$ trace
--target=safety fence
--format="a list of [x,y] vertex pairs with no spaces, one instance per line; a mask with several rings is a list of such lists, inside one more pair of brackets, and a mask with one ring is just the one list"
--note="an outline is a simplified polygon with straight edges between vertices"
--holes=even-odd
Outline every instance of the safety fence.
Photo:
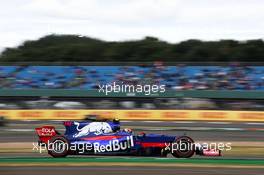
[[122,120],[160,120],[169,121],[186,120],[193,121],[191,120],[210,121],[255,121],[264,122],[264,112],[254,111],[230,111],[194,110],[0,110],[0,116],[4,116],[8,119],[13,120],[79,120],[83,119],[88,115],[97,115],[102,118],[110,118],[108,119],[118,118]]

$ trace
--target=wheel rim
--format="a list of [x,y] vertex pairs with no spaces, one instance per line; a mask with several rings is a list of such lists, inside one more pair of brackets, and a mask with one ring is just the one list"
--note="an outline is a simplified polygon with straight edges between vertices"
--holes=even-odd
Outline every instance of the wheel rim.
[[58,140],[60,139],[56,140],[53,142],[53,150],[51,150],[55,153],[60,154],[64,152],[67,148],[67,144],[62,140]]
[[191,157],[194,153],[195,152],[194,147],[194,142],[191,138],[187,137],[183,137],[179,138],[175,141],[176,145],[176,147],[172,148],[176,151],[173,151],[172,155],[176,157],[183,157],[181,158],[187,157]]

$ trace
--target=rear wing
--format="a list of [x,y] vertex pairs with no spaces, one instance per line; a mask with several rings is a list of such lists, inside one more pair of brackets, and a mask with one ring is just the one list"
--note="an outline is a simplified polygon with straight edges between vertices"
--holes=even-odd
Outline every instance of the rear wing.
[[35,128],[35,130],[36,132],[39,137],[39,142],[44,143],[48,143],[48,142],[53,136],[58,135],[60,134],[56,131],[54,126],[41,126],[43,127]]

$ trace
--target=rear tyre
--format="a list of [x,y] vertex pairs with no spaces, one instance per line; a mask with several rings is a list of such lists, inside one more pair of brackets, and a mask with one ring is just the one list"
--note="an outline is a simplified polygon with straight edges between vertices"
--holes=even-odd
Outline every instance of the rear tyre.
[[49,141],[49,145],[47,145],[48,149],[48,154],[49,154],[54,157],[57,158],[62,157],[66,157],[68,155],[69,147],[69,143],[67,139],[65,137],[61,136],[55,136]]
[[164,147],[162,150],[161,148],[160,156],[163,157],[167,157],[167,156],[169,152],[170,151],[167,151]]
[[7,122],[5,117],[4,116],[0,116],[0,126],[5,126]]
[[189,137],[185,136],[181,136],[175,140],[171,146],[172,147],[171,150],[172,151],[171,153],[174,157],[179,158],[189,158],[193,156],[195,152],[195,148],[194,141]]

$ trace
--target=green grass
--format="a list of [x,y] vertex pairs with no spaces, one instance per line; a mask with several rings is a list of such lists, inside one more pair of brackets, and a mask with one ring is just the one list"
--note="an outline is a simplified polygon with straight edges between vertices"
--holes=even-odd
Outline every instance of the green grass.
[[30,157],[26,158],[0,158],[0,164],[3,163],[86,163],[90,162],[97,163],[102,163],[106,162],[111,163],[120,163],[154,163],[169,164],[167,163],[174,164],[181,163],[189,164],[187,163],[196,164],[212,164],[233,165],[263,165],[264,167],[264,160],[260,159],[214,159],[204,158],[200,159],[196,158],[188,159],[163,158],[158,158],[134,157],[136,158],[125,157],[119,158],[121,157],[80,157],[58,158],[47,157],[43,158],[33,158]]

